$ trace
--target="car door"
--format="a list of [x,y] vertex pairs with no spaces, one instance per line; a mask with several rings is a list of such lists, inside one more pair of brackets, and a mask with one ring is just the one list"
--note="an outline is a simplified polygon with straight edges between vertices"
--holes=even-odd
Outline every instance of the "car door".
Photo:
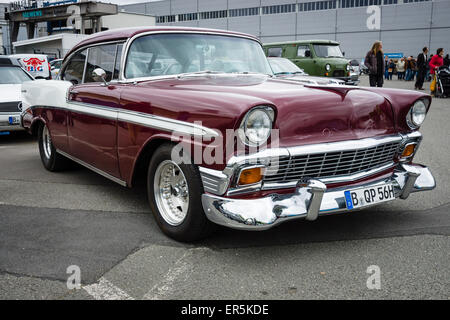
[[[120,97],[120,86],[115,82],[111,82],[115,77],[117,80],[121,56],[122,44],[114,43],[94,46],[87,49],[87,57],[81,82],[76,84],[69,89],[68,98],[69,113],[68,118],[68,132],[70,152],[74,157],[114,177],[120,178],[120,174],[117,153],[117,119]],[[98,68],[104,69],[106,75],[105,82],[93,77],[92,72]]]
[[305,45],[301,44],[297,46],[296,51],[295,57],[293,61],[297,66],[303,69],[304,69],[304,71],[310,75],[314,75],[316,74],[314,68],[313,63],[314,65],[313,60],[311,56],[308,56],[306,52],[309,51],[311,55],[312,53],[310,48],[309,45]]

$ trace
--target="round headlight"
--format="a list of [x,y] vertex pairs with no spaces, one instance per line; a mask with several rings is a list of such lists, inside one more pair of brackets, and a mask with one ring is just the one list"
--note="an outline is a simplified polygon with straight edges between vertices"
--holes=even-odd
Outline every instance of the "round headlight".
[[350,69],[350,65],[346,65],[346,70],[349,71]]
[[329,71],[330,71],[331,67],[330,64],[326,64],[325,67],[326,70]]
[[414,104],[408,113],[407,118],[407,122],[408,126],[412,129],[416,129],[424,122],[426,115],[426,106],[423,100],[419,100],[414,103]]
[[272,127],[272,123],[274,118],[274,112],[272,108],[268,107],[256,107],[249,111],[242,121],[239,132],[241,140],[247,145],[253,146],[257,146],[261,145],[267,141],[270,136]]

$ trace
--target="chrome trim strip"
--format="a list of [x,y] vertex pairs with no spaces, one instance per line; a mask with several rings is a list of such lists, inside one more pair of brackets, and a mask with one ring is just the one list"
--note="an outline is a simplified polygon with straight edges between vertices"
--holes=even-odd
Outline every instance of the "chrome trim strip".
[[307,145],[292,147],[287,148],[291,156],[309,155],[316,154],[340,151],[350,151],[369,148],[374,147],[378,145],[393,142],[398,142],[402,141],[401,136],[397,135],[391,135],[393,136],[381,137],[367,138],[356,140],[350,140],[335,142],[317,144]]
[[118,120],[121,121],[142,125],[160,130],[173,132],[182,133],[195,136],[214,137],[218,137],[219,133],[212,129],[193,123],[147,114],[121,109],[119,109],[118,116]]
[[75,162],[76,162],[93,171],[103,176],[104,177],[109,179],[125,187],[127,186],[127,182],[122,180],[107,173],[83,161],[60,150],[56,148],[56,152],[70,159]]
[[[392,163],[376,168],[367,171],[345,176],[339,176],[327,178],[320,178],[320,181],[327,184],[347,182],[352,182],[374,175],[378,173],[389,169],[395,167],[396,164],[393,161]],[[274,189],[291,188],[296,186],[297,180],[292,182],[280,183],[264,183],[262,189],[263,190]]]
[[221,171],[207,168],[199,166],[200,175],[202,180],[203,186],[205,191],[215,194],[221,195],[225,193],[228,188],[230,177],[225,174]]
[[113,108],[68,100],[66,107],[31,106],[29,109],[37,108],[56,109],[64,109],[70,111],[96,116],[112,120],[127,122],[152,128],[164,131],[179,133],[189,135],[209,137],[217,137],[221,134],[214,130],[197,124],[164,117],[158,116],[117,108]]

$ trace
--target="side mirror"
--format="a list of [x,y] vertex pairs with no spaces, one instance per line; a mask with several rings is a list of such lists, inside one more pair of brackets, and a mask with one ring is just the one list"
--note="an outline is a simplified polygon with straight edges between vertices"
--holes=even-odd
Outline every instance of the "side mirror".
[[51,69],[52,71],[55,70],[55,66],[52,66]]
[[92,73],[92,77],[95,82],[102,82],[106,85],[107,85],[106,78],[106,73],[103,69],[99,68],[95,68]]
[[305,57],[311,57],[311,53],[310,50],[306,50],[305,53]]

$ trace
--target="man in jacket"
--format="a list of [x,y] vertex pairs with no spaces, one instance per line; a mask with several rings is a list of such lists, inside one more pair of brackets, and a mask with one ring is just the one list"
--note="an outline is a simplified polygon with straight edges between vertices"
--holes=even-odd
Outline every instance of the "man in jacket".
[[422,90],[424,90],[423,85],[426,73],[427,72],[426,63],[428,59],[427,55],[428,51],[428,47],[424,47],[422,51],[423,52],[419,54],[417,58],[417,70],[418,68],[417,78],[415,84],[415,89]]

